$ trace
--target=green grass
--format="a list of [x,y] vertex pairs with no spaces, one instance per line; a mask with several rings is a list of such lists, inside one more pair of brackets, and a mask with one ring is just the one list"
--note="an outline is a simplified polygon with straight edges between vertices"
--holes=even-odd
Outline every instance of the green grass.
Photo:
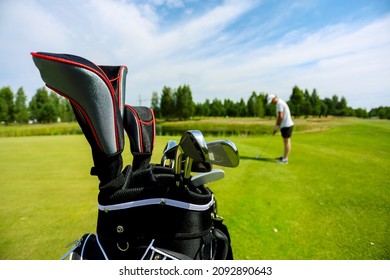
[[[292,141],[292,151],[288,165],[277,165],[272,158],[282,155],[282,141],[280,135],[274,136],[266,150],[262,151],[270,136],[228,136],[239,148],[241,160],[238,168],[223,168],[227,174],[224,179],[210,184],[218,202],[219,214],[223,216],[230,232],[235,259],[310,259],[321,260],[390,259],[390,125],[389,121],[348,119],[336,119],[329,121],[299,120]],[[87,232],[94,232],[96,228],[98,183],[97,178],[89,176],[89,170],[92,164],[89,146],[82,135],[16,137],[0,138],[0,184],[1,188],[0,221],[0,259],[58,259],[66,252],[65,245],[77,239]],[[179,136],[157,136],[152,162],[159,162],[163,149],[168,139],[179,140]],[[126,142],[125,163],[131,163],[128,143]],[[205,140],[210,141],[221,137],[207,136]],[[255,157],[263,151],[261,158]]]
[[[234,136],[251,136],[268,134],[275,122],[274,118],[270,118],[260,119],[255,117],[251,118],[227,118],[220,117],[216,118],[202,118],[185,121],[181,121],[159,122],[159,129],[162,135],[179,135],[189,127],[192,129],[198,129],[205,135]],[[341,125],[340,119],[330,117],[328,118],[321,118],[295,119],[296,125],[295,130],[299,132],[306,131],[317,131],[329,129],[329,126]]]
[[83,134],[78,124],[75,122],[73,123],[60,123],[42,124],[20,125],[15,124],[13,125],[0,125],[0,137],[9,137],[32,136],[55,135]]
[[[172,121],[156,120],[158,135],[181,135],[183,131],[187,130],[188,128],[201,130],[204,135],[234,136],[263,135],[269,133],[270,129],[276,121],[272,118],[263,119],[255,118],[225,118],[219,117],[217,118],[196,118],[186,121]],[[42,136],[51,135],[62,135],[83,134],[77,122],[71,123],[32,124],[26,125],[20,125],[16,124],[8,125],[0,124],[0,137]],[[328,129],[330,125],[340,125],[343,123],[337,118],[329,117],[327,118],[321,118],[297,119],[294,121],[298,124],[295,129],[297,131],[318,131]]]

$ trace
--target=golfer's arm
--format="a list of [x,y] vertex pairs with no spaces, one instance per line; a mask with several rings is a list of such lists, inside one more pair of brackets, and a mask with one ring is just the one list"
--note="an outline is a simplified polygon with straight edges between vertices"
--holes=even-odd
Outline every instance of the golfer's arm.
[[283,112],[278,112],[278,113],[275,125],[278,126],[280,126],[281,123],[283,118]]

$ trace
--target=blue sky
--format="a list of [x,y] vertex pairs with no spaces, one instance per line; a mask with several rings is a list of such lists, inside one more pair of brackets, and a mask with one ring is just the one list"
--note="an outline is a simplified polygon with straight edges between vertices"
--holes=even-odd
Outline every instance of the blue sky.
[[9,86],[16,92],[19,87],[23,87],[29,99],[43,83],[31,59],[30,51],[67,53],[81,56],[101,65],[124,65],[128,67],[126,102],[131,105],[149,105],[152,92],[160,92],[165,85],[174,88],[186,84],[191,86],[194,102],[217,99],[247,100],[253,91],[274,94],[288,100],[295,85],[310,92],[316,89],[321,98],[330,97],[335,94],[346,97],[349,106],[369,109],[383,105],[390,106],[390,0],[348,0],[344,1],[324,0],[293,0],[281,1],[271,0],[257,1],[249,0],[231,1],[213,0],[209,1],[187,0],[71,0],[67,1],[35,0],[0,0],[0,51],[2,55],[0,62],[0,87]]

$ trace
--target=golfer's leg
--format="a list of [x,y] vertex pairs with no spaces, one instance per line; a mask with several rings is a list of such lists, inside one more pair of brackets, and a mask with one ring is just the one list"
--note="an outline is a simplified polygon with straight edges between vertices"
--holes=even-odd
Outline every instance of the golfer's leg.
[[291,142],[290,138],[283,138],[284,144],[284,159],[288,160],[289,155],[291,150]]

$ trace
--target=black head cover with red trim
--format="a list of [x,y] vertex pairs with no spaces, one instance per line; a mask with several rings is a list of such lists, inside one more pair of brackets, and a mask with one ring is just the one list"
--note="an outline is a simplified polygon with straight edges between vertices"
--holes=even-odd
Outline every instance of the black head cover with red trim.
[[149,165],[153,150],[154,145],[155,133],[155,119],[154,114],[152,109],[147,107],[141,106],[134,106],[126,105],[124,115],[124,129],[125,129],[130,141],[131,152],[133,156],[133,171],[145,168]]
[[[113,173],[110,177],[115,177],[121,170],[104,170],[114,166],[118,169],[122,169],[122,159],[117,157],[123,152],[124,142],[124,135],[122,115],[124,105],[125,87],[125,77],[128,69],[124,66],[110,66],[100,67],[86,59],[75,55],[38,52],[32,52],[33,60],[39,70],[43,80],[49,88],[68,99],[72,106],[78,122],[84,133],[92,149],[95,166],[101,172]],[[105,166],[107,162],[111,162],[107,168]],[[105,181],[114,178],[104,178]],[[120,159],[120,163],[116,162]]]
[[112,66],[100,65],[98,66],[102,69],[109,79],[114,90],[118,104],[119,109],[122,117],[123,117],[125,102],[126,83],[126,79],[125,79],[128,71],[126,66]]
[[88,139],[93,148],[99,149],[106,155],[113,155],[123,150],[123,128],[120,109],[116,97],[116,93],[109,79],[104,71],[100,67],[81,57],[67,54],[63,54],[43,53],[40,52],[36,53],[32,53],[34,62],[40,72],[42,78],[48,87],[69,100],[83,122],[79,125],[87,125],[95,139]]

